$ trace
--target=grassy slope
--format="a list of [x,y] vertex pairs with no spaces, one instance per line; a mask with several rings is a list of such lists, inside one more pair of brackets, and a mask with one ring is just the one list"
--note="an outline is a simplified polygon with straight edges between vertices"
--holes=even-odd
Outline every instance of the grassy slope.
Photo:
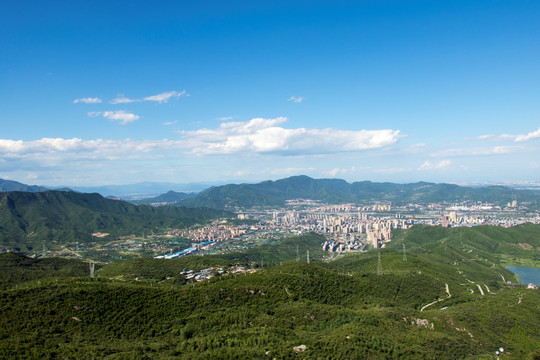
[[[492,229],[462,234],[457,229],[417,228],[396,238],[398,250],[400,238],[408,241],[408,259],[404,263],[401,253],[389,248],[382,252],[383,276],[376,275],[378,258],[376,253],[343,256],[329,263],[314,261],[308,265],[294,260],[248,275],[218,277],[204,283],[179,286],[166,282],[112,282],[105,278],[124,272],[133,275],[140,269],[151,272],[146,276],[153,278],[152,268],[175,272],[183,267],[206,266],[214,260],[231,262],[224,258],[200,257],[187,266],[188,258],[170,261],[122,262],[115,268],[104,268],[98,281],[52,279],[21,284],[18,288],[0,291],[0,357],[61,357],[82,358],[91,356],[117,358],[264,358],[266,353],[277,358],[450,359],[491,359],[494,349],[505,347],[507,359],[525,359],[540,347],[540,292],[503,286],[499,273],[504,269],[482,260],[480,250],[491,247]],[[508,238],[518,242],[528,237],[531,244],[536,241],[536,228],[518,228]],[[477,291],[471,294],[468,290],[474,286],[464,278],[492,289],[483,296]],[[304,353],[296,354],[292,347],[304,344],[309,348]],[[437,299],[445,299],[421,312],[420,308]],[[446,299],[445,284],[449,285],[453,297]],[[427,326],[417,325],[416,319],[427,320]],[[526,233],[519,239],[513,239],[520,232]],[[463,257],[454,265],[456,255]]]
[[0,275],[0,288],[8,288],[29,281],[33,281],[53,277],[59,278],[82,277],[89,275],[89,264],[76,260],[58,258],[32,259],[16,253],[4,253],[0,255]]

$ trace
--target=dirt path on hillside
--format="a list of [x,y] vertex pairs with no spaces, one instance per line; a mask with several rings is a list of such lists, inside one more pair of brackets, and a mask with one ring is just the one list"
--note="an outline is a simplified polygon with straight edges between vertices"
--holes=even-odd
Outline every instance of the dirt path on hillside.
[[420,312],[423,312],[426,308],[442,301],[447,300],[452,297],[452,296],[449,289],[449,286],[446,282],[445,284],[446,288],[446,292],[448,295],[448,297],[447,298],[439,299],[433,302],[428,304],[421,308]]

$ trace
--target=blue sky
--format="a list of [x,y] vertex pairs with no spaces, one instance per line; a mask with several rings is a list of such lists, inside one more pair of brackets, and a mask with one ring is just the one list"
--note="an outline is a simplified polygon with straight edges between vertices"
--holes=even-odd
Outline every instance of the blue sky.
[[21,1],[4,4],[0,16],[0,178],[45,185],[80,185],[123,184],[144,181],[175,182],[253,182],[302,174],[318,178],[383,181],[487,182],[540,180],[540,2],[533,1],[183,1],[153,3],[140,1]]

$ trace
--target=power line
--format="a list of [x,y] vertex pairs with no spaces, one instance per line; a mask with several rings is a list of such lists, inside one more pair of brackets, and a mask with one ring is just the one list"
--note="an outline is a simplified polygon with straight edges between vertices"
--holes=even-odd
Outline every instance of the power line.
[[382,275],[382,271],[381,254],[379,250],[378,257],[378,262],[377,275]]
[[406,246],[405,244],[401,244],[403,245],[403,261],[405,262],[407,261],[406,250]]

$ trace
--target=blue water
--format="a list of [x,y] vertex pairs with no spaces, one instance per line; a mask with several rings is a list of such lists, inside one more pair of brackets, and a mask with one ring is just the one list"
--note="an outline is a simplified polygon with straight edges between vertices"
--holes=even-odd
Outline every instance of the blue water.
[[512,266],[508,266],[507,269],[518,275],[521,282],[526,285],[530,283],[540,286],[540,268],[518,267]]

